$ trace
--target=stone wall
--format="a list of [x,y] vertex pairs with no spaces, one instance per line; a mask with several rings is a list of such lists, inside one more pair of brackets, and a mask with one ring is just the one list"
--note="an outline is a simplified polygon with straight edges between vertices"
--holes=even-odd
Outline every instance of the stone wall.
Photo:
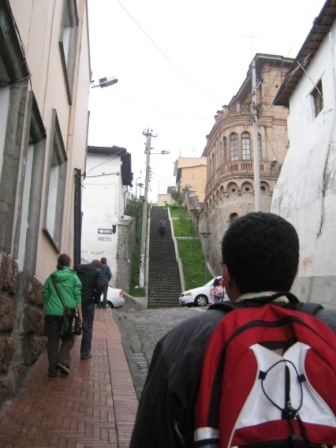
[[2,254],[0,262],[0,373],[0,405],[7,399],[16,392],[28,368],[35,362],[46,347],[46,339],[43,334],[42,317],[43,312],[42,299],[42,284],[34,277],[26,277],[18,272],[17,264],[7,254]]
[[123,224],[119,223],[118,228],[118,243],[116,256],[118,268],[115,281],[115,287],[121,289],[126,292],[129,292],[130,281],[131,279],[132,257],[135,245],[135,220],[132,218],[128,218],[127,220],[125,219]]

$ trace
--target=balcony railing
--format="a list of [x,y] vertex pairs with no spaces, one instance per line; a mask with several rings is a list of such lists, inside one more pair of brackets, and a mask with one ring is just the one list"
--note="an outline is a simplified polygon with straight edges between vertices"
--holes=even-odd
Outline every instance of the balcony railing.
[[[206,185],[206,195],[208,195],[218,182],[241,177],[247,176],[253,178],[254,174],[254,165],[253,161],[239,160],[241,161],[234,161],[226,163],[216,170],[209,180]],[[270,162],[264,162],[263,160],[260,164],[260,176],[261,180],[273,179],[273,180],[278,178],[280,171],[280,164],[275,165],[277,166],[272,166]]]

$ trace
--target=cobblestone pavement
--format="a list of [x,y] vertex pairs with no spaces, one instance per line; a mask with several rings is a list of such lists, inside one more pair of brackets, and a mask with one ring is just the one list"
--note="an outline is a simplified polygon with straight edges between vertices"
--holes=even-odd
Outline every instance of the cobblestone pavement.
[[168,331],[176,325],[186,319],[200,312],[204,312],[206,308],[193,308],[181,307],[177,308],[154,309],[134,311],[126,310],[114,310],[113,313],[119,328],[125,353],[127,358],[137,397],[139,400],[147,374],[149,364],[157,341]]

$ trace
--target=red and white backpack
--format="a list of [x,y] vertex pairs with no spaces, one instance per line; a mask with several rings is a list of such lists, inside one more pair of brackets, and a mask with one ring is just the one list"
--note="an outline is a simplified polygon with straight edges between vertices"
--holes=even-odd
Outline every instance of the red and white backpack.
[[[286,307],[271,303],[260,306],[256,303],[250,302],[248,307],[241,304],[222,304],[215,306],[229,312],[215,329],[210,339],[206,350],[195,412],[195,446],[228,448],[229,447],[319,447],[336,446],[336,336],[328,326],[312,315],[306,313],[311,311],[301,305],[304,312],[293,309],[299,306],[296,298],[287,292],[287,296],[293,304]],[[266,299],[274,300],[275,296]]]

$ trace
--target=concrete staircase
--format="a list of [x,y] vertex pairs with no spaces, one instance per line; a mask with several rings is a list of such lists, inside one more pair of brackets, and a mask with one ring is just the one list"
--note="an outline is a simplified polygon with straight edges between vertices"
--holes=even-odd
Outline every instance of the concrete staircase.
[[[172,235],[168,212],[164,207],[154,206],[151,209],[149,249],[148,287],[148,308],[179,307],[178,299],[181,292],[181,284],[179,272]],[[166,221],[165,235],[161,236],[158,230],[161,218]]]

